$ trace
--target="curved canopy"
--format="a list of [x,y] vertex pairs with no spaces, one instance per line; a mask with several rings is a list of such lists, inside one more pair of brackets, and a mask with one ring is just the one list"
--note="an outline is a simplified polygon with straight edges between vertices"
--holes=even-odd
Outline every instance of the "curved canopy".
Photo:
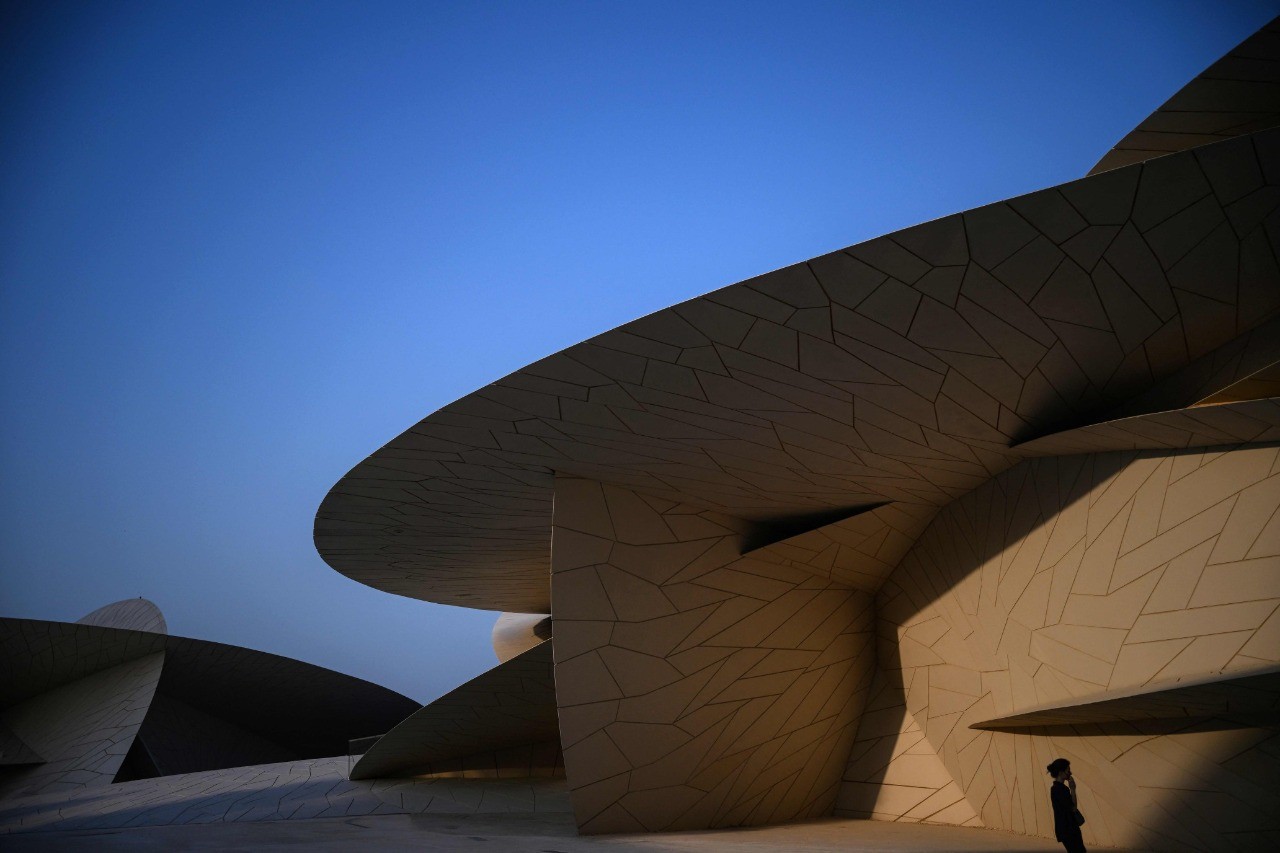
[[[351,470],[324,498],[315,522],[315,545],[329,565],[352,578],[390,592],[442,603],[506,611],[547,613],[553,476],[563,474],[623,485],[653,497],[699,505],[766,529],[852,524],[863,547],[839,578],[873,590],[938,509],[1031,453],[1019,442],[1112,419],[1112,409],[1218,352],[1280,310],[1280,282],[1271,235],[1279,232],[1280,132],[1266,131],[1100,174],[927,223],[742,282],[639,319],[521,369],[425,418]],[[1228,371],[1214,374],[1221,389],[1244,377]]]
[[78,620],[77,624],[151,632],[163,634],[167,633],[167,625],[159,608],[149,600],[140,597],[133,599],[127,599],[102,606]]
[[343,754],[350,738],[385,732],[419,707],[412,700],[377,684],[297,660],[246,648],[140,630],[39,620],[0,618],[0,710],[12,707],[103,670],[161,652],[163,661],[157,694],[200,710],[202,716],[230,722],[303,757]]
[[433,764],[516,747],[559,742],[551,641],[542,641],[414,712],[374,743],[353,767],[349,778],[355,780],[424,772]]
[[1171,153],[1280,125],[1280,18],[1276,18],[1186,85],[1120,141],[1089,171],[1090,175]]

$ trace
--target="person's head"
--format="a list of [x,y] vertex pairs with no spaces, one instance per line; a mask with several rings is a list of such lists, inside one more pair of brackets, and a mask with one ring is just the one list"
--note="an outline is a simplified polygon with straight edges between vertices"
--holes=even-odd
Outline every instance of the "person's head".
[[1047,766],[1047,773],[1057,781],[1064,781],[1071,777],[1070,762],[1063,758],[1057,758]]

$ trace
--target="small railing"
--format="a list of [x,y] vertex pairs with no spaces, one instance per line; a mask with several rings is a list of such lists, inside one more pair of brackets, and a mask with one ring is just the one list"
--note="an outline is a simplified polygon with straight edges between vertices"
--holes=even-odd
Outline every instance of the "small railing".
[[364,755],[372,746],[376,742],[383,736],[381,735],[372,736],[352,739],[348,740],[347,759],[348,757],[348,778],[350,778],[350,774],[356,759],[360,756]]

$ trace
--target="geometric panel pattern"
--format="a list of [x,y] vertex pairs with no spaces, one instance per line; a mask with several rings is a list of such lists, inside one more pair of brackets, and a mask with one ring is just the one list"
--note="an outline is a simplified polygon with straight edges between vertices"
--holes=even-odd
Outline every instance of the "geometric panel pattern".
[[827,524],[745,552],[799,568],[826,578],[837,580],[859,589],[875,590],[906,552],[933,515],[933,508],[903,503],[894,503],[875,507],[846,519]]
[[552,613],[555,625],[555,680],[565,767],[577,822],[582,833],[717,827],[784,822],[829,814],[869,683],[873,660],[871,595],[773,559],[765,548],[742,557],[746,526],[733,518],[620,487],[578,478],[557,477],[552,552]]
[[76,621],[76,623],[103,627],[158,633],[162,634],[167,633],[167,625],[161,612],[155,604],[146,599],[140,597],[111,603],[97,609]]
[[0,796],[20,796],[108,785],[114,780],[143,722],[161,676],[164,653],[155,653],[99,671],[0,711],[0,726],[9,730],[44,759],[44,763],[6,770],[0,783]]
[[150,632],[119,630],[74,623],[8,618],[0,618],[0,709],[9,707],[106,668],[165,650],[167,640],[164,635]]
[[1280,124],[1280,53],[1280,19],[1275,19],[1234,49],[1185,86],[1116,145],[1088,174],[1092,174]]
[[1205,405],[1179,410],[1132,416],[1055,433],[1017,445],[1018,449],[1030,455],[1064,455],[1119,450],[1166,448],[1173,449],[1264,442],[1280,440],[1280,399],[1259,399]]
[[1094,722],[1019,734],[970,728],[997,718],[1176,687],[1179,680],[1265,675],[1280,664],[1280,446],[1211,450],[1108,453],[1025,461],[941,511],[878,595],[880,668],[905,696],[905,727],[915,723],[985,825],[1044,835],[1053,832],[1042,780],[1044,764],[1062,754],[1082,780],[1081,807],[1090,817],[1085,838],[1104,843],[1178,849],[1180,845],[1259,845],[1279,832],[1264,782],[1279,773],[1276,719],[1208,720],[1198,717]]
[[360,779],[442,772],[441,763],[460,759],[455,772],[471,769],[482,756],[481,766],[494,767],[496,754],[536,744],[549,744],[541,769],[551,772],[559,764],[557,723],[551,641],[544,641],[504,662],[413,713],[376,741],[353,767],[349,778]]
[[349,738],[387,729],[412,712],[417,703],[379,686],[303,662],[235,646],[111,626],[125,624],[164,628],[164,619],[152,603],[137,598],[103,607],[76,623],[0,618],[0,733],[5,732],[6,764],[11,743],[46,763],[7,771],[0,793],[111,781],[260,762],[345,753]]
[[1123,691],[1090,701],[1049,706],[972,724],[974,728],[1001,730],[1016,728],[1058,726],[1086,723],[1150,720],[1179,720],[1189,718],[1227,718],[1240,721],[1251,720],[1257,725],[1272,725],[1280,720],[1280,669],[1262,674],[1222,678],[1199,682],[1180,681],[1174,686],[1136,691]]
[[841,816],[893,821],[982,826],[981,820],[926,737],[922,727],[906,708],[905,689],[879,672],[873,685],[872,697],[862,717],[834,813]]
[[1088,421],[1098,423],[1138,415],[1151,414],[1246,399],[1262,399],[1278,395],[1270,393],[1259,393],[1232,397],[1228,392],[1254,375],[1265,372],[1280,361],[1280,315],[1264,322],[1226,343],[1191,361],[1184,367],[1105,412],[1092,414]]
[[[329,493],[316,515],[315,541],[323,557],[342,573],[384,590],[445,603],[517,612],[547,612],[548,547],[554,473],[607,482],[754,522],[849,507],[874,506],[885,540],[911,542],[932,513],[1021,459],[1016,443],[1089,422],[1270,320],[1280,309],[1280,132],[1263,131],[1141,163],[925,223],[707,294],[624,325],[522,369],[427,417],[352,470]],[[865,554],[854,547],[842,572],[869,589],[879,585],[898,550]]]

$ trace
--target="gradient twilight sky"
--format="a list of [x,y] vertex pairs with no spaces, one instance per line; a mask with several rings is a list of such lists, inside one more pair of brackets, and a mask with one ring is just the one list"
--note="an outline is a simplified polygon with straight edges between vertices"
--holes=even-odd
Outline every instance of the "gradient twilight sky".
[[141,595],[159,604],[173,633],[254,647],[353,673],[426,701],[493,665],[490,613],[428,604],[365,588],[326,567],[311,544],[312,517],[325,492],[353,464],[433,410],[533,360],[636,317],[717,287],[935,217],[1080,177],[1122,136],[1189,79],[1280,11],[1279,3],[1210,1],[802,3],[51,2],[5,3],[0,41],[0,615],[71,621],[105,602]]

